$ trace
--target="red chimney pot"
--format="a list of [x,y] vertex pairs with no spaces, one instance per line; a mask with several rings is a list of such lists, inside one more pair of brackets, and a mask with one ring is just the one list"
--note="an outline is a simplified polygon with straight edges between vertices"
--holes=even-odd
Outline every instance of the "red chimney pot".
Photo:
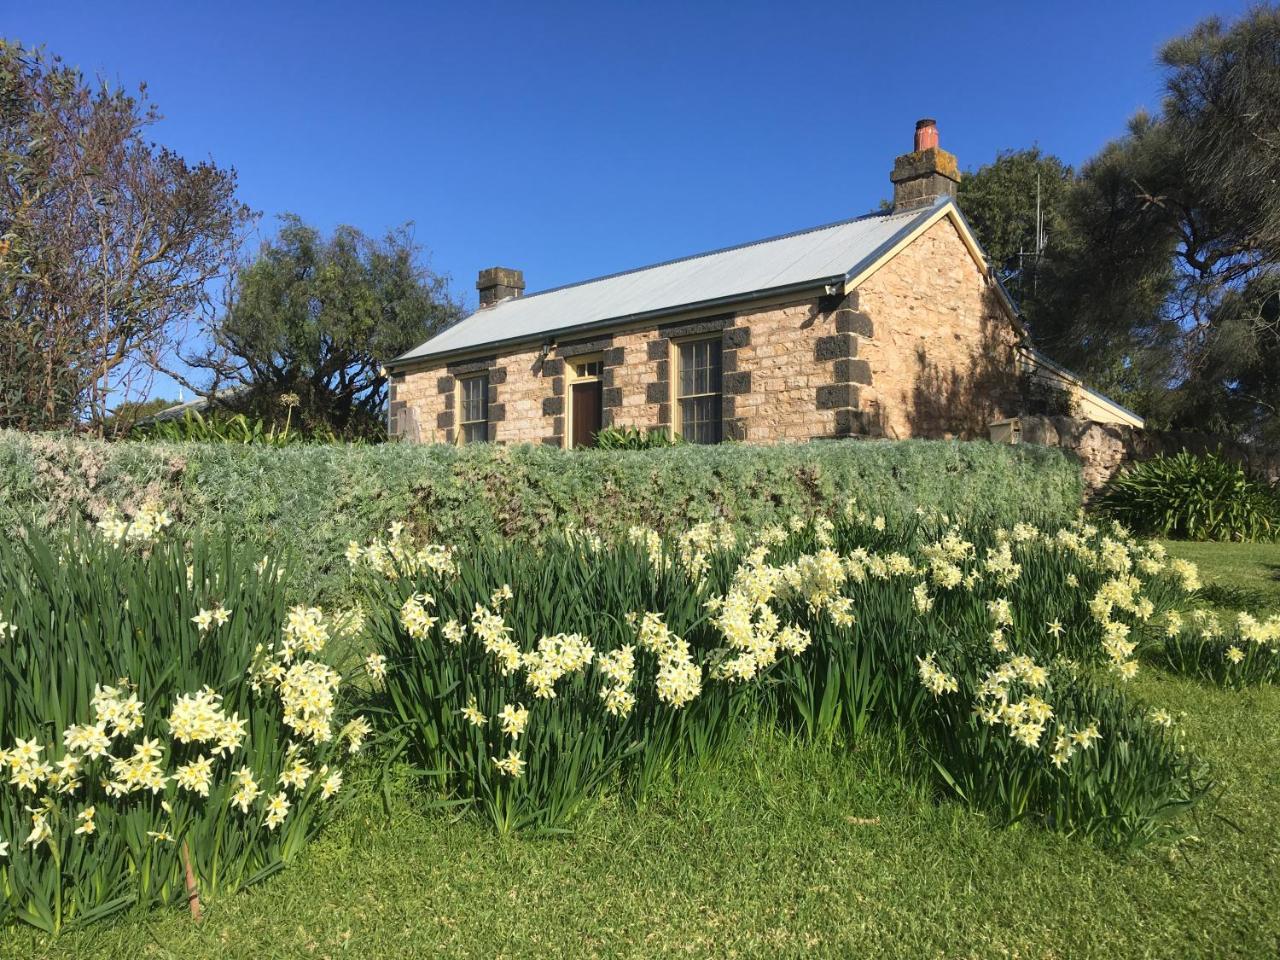
[[917,122],[915,130],[914,148],[916,152],[939,147],[939,136],[935,119],[922,119]]

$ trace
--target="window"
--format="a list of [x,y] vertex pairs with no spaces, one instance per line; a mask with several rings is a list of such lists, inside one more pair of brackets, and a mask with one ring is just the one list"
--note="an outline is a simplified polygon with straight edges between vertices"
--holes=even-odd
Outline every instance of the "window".
[[464,443],[485,442],[488,438],[488,378],[486,374],[459,379],[460,440]]
[[599,378],[602,376],[603,368],[602,358],[590,359],[577,361],[573,363],[575,379],[582,380],[582,379]]
[[722,375],[721,358],[721,340],[717,338],[680,343],[678,347],[678,363],[677,398],[679,417],[679,432],[688,441],[701,444],[719,443],[722,437],[721,390]]

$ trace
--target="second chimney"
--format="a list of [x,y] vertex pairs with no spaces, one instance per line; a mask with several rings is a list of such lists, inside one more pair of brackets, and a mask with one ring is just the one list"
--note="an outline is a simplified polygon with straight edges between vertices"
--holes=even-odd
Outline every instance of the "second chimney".
[[504,267],[492,267],[479,271],[476,288],[479,292],[479,305],[483,308],[507,299],[521,296],[525,288],[523,271]]
[[921,119],[916,123],[914,151],[897,158],[890,178],[894,186],[893,212],[902,212],[931,205],[944,197],[955,198],[960,176],[956,156],[940,148],[936,122],[932,119]]

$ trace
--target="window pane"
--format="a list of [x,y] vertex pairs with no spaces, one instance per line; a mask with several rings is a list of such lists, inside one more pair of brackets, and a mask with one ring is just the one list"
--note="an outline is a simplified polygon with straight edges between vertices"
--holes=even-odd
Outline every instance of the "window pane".
[[681,344],[679,357],[680,363],[679,396],[688,396],[718,392],[721,388],[721,341],[712,339]]
[[461,437],[464,443],[483,442],[487,440],[487,422],[488,374],[462,379],[459,384],[459,396]]
[[678,357],[680,366],[678,380],[678,395],[680,399],[680,431],[684,438],[692,443],[709,444],[719,443],[722,438],[722,407],[720,394],[722,387],[721,362],[722,341],[717,338],[680,344]]
[[693,384],[693,349],[696,344],[680,344],[680,363],[679,396],[685,396],[694,393]]
[[700,444],[715,444],[721,441],[721,398],[717,395],[681,400],[681,433],[686,440]]

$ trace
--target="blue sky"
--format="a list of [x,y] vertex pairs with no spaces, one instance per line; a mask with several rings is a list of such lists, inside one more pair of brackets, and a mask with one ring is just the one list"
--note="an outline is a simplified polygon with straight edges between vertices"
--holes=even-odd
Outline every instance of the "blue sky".
[[1076,165],[1119,133],[1135,109],[1158,106],[1160,76],[1153,59],[1160,44],[1213,12],[1234,18],[1248,3],[1180,0],[1054,3],[644,3],[336,3],[0,1],[4,36],[47,47],[86,71],[132,87],[143,81],[165,116],[154,138],[194,159],[210,157],[239,171],[242,199],[264,214],[259,230],[267,234],[286,210],[325,228],[347,222],[373,234],[411,220],[437,271],[451,275],[454,289],[473,305],[475,272],[491,264],[522,268],[530,291],[864,213],[890,194],[887,176],[894,156],[909,149],[916,118],[937,117],[943,143],[967,169],[990,161],[999,149],[1036,144]]

